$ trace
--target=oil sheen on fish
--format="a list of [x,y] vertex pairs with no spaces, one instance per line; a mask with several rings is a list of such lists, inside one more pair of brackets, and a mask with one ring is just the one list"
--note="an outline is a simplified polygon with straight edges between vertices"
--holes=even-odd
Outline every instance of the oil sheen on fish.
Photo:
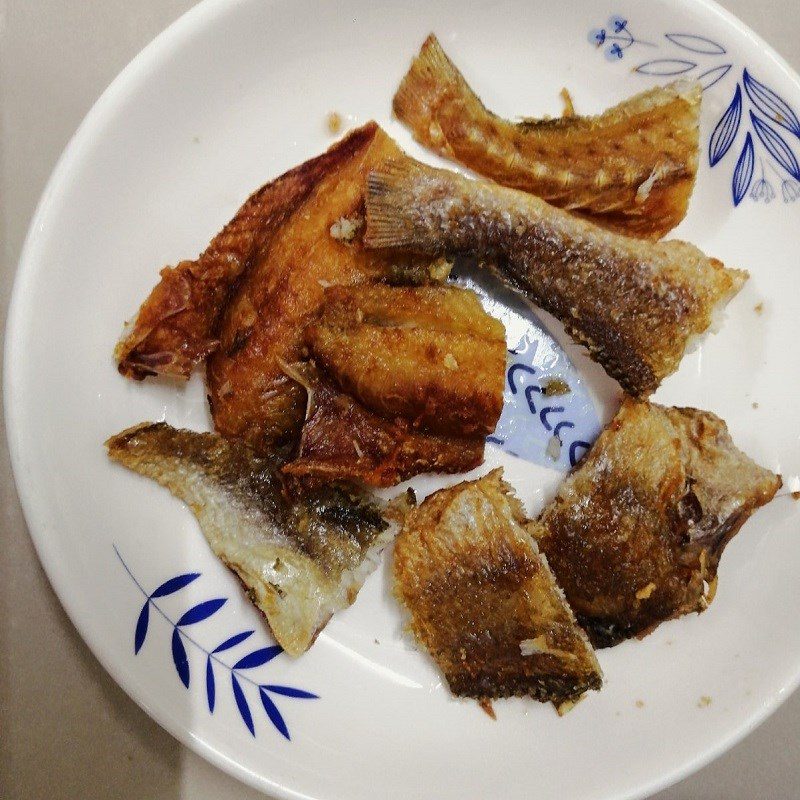
[[513,124],[488,111],[441,48],[436,36],[429,36],[400,85],[393,103],[395,114],[410,127],[416,139],[438,153],[455,160],[505,186],[527,191],[617,232],[640,237],[659,238],[675,227],[685,216],[698,165],[700,85],[693,81],[683,81],[647,90],[595,117],[565,116],[559,119],[529,120]]
[[389,487],[420,473],[458,473],[470,470],[480,465],[484,458],[485,439],[482,435],[462,436],[440,435],[414,429],[410,421],[400,417],[387,419],[371,411],[341,389],[311,361],[286,366],[287,373],[307,390],[308,406],[296,457],[283,467],[283,472],[305,486],[312,486],[333,481],[356,480],[372,486]]
[[496,470],[481,479],[438,491],[409,513],[396,542],[393,566],[395,595],[410,614],[410,630],[436,661],[453,693],[482,700],[518,695],[561,704],[578,699],[587,689],[600,689],[602,673],[587,638],[577,624],[531,534],[536,525],[527,520],[510,487],[502,479],[501,470]]
[[128,325],[115,350],[119,371],[125,376],[139,380],[151,375],[160,374],[187,379],[193,368],[219,347],[216,329],[226,308],[230,292],[236,282],[252,265],[259,253],[324,177],[341,164],[370,145],[377,132],[374,123],[354,131],[323,154],[293,169],[256,191],[196,260],[181,261],[177,266],[163,268],[159,282],[142,305],[134,321]]
[[567,331],[632,396],[649,396],[677,368],[689,344],[709,329],[717,313],[742,285],[748,273],[728,268],[690,244],[678,241],[652,242],[615,234],[548,204],[533,195],[426,166],[408,157],[387,162],[368,176],[365,245],[377,248],[400,248],[430,255],[446,253],[473,255],[493,265],[498,275],[523,296],[561,320]]
[[322,487],[291,501],[287,499],[281,476],[272,460],[259,457],[248,447],[215,434],[175,429],[165,423],[145,423],[115,435],[106,442],[110,458],[160,483],[190,507],[214,553],[239,576],[254,604],[264,613],[278,643],[293,657],[307,650],[333,613],[352,604],[367,575],[375,568],[382,548],[390,541],[396,529],[384,521],[379,510],[362,496],[343,487]]
[[734,446],[723,421],[711,413],[688,408],[672,408],[626,399],[620,410],[542,514],[535,535],[576,616],[596,647],[610,646],[626,638],[645,635],[666,619],[705,609],[713,597],[719,561],[724,548],[756,508],[770,501],[781,484],[781,478],[755,464]]

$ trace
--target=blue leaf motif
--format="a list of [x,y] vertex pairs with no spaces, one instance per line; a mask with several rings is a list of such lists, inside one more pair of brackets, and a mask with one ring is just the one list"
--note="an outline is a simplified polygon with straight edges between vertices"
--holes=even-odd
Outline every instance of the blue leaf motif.
[[139,652],[144,643],[148,629],[149,621],[149,609],[150,603],[148,599],[143,606],[137,620],[135,631],[135,655]]
[[186,650],[180,635],[178,628],[174,628],[172,636],[172,657],[177,672],[182,682],[187,689],[189,687],[190,679],[189,665]]
[[737,82],[736,90],[732,101],[716,125],[709,142],[709,158],[710,164],[713,168],[727,153],[734,141],[739,129],[742,113],[742,93],[741,88]]
[[260,688],[276,694],[294,698],[305,699],[319,699],[317,695],[306,691],[290,687],[279,685],[263,685]]
[[187,573],[170,579],[160,585],[150,596],[152,598],[157,598],[166,596],[174,593],[180,590],[192,582],[200,576],[200,573]]
[[240,659],[233,665],[233,669],[249,669],[257,667],[267,663],[273,659],[282,652],[282,648],[278,645],[272,646],[256,650]]
[[752,77],[746,68],[744,69],[743,78],[745,89],[754,106],[771,121],[781,126],[800,138],[800,120],[790,106],[772,90]]
[[250,709],[239,682],[234,673],[231,673],[232,688],[237,707],[245,724],[253,736],[255,736],[255,730],[252,715]]
[[680,59],[658,59],[641,64],[633,70],[642,74],[654,76],[676,76],[688,72],[697,66],[696,62]]
[[232,636],[211,651],[215,654],[229,649],[239,644],[251,636],[254,632],[252,629]]
[[259,687],[259,691],[262,703],[269,719],[278,731],[288,740],[290,740],[289,732],[285,722],[277,707],[263,688]]
[[732,189],[734,206],[738,206],[741,201],[745,196],[748,190],[753,177],[755,161],[754,150],[751,133],[748,131],[742,151],[737,161],[732,180]]
[[206,672],[206,689],[209,711],[213,714],[215,706],[215,700],[216,692],[215,681],[211,657],[207,657]]
[[725,47],[705,37],[697,35],[678,33],[669,33],[663,36],[674,44],[686,50],[696,53],[708,55],[721,55],[726,53]]
[[560,433],[562,429],[570,429],[575,428],[575,424],[570,421],[564,420],[556,425],[553,431],[553,435],[560,438]]
[[[569,452],[569,458],[570,464],[573,468],[591,447],[589,443],[580,440],[576,440],[570,445]],[[578,454],[578,450],[582,450],[582,453]]]
[[217,598],[202,602],[191,608],[182,615],[177,622],[177,626],[191,625],[202,621],[208,618],[218,611],[226,602],[226,598]]
[[796,180],[800,180],[800,165],[789,146],[779,133],[751,111],[750,115],[753,126],[761,142],[777,162]]
[[706,90],[710,88],[727,75],[727,73],[732,69],[732,64],[723,64],[705,71],[696,77],[703,90]]
[[565,408],[561,406],[547,406],[541,410],[539,417],[542,424],[547,431],[552,431],[553,427],[548,418],[549,414],[564,413]]
[[517,372],[521,372],[533,375],[537,374],[535,368],[519,363],[515,363],[510,366],[507,373],[507,378],[510,390],[512,394],[517,394],[519,387],[515,384],[514,379]]

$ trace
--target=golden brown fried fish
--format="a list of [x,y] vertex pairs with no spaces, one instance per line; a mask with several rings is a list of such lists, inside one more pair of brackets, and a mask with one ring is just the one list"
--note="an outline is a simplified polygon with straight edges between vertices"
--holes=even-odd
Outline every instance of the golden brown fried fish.
[[383,520],[379,511],[359,494],[341,487],[323,487],[290,502],[284,494],[282,480],[273,460],[258,457],[246,445],[226,440],[216,434],[174,429],[165,423],[143,424],[115,435],[106,442],[111,459],[160,483],[190,507],[214,553],[239,576],[254,604],[264,613],[278,643],[293,657],[307,650],[333,613],[352,604],[367,575],[375,568],[381,549],[391,540],[395,529]]
[[494,430],[502,408],[506,358],[505,332],[502,323],[485,313],[475,292],[451,286],[397,287],[377,286],[327,288],[320,318],[309,326],[305,337],[315,359],[342,389],[369,409],[388,419],[402,417],[418,429],[461,437],[487,435]]
[[373,486],[392,486],[417,474],[429,472],[452,473],[464,472],[479,466],[483,460],[485,441],[483,436],[463,437],[440,435],[414,430],[410,422],[401,418],[387,419],[369,410],[339,388],[310,361],[286,367],[287,373],[308,391],[308,406],[297,457],[283,467],[283,471],[307,486],[339,480],[357,480]]
[[758,466],[734,446],[723,421],[711,413],[685,408],[667,408],[626,398],[620,410],[575,471],[563,483],[554,501],[543,512],[535,535],[574,612],[596,647],[610,646],[626,638],[645,635],[666,619],[706,608],[713,596],[718,564],[725,546],[755,509],[769,501],[781,485],[780,477]]
[[488,182],[471,180],[446,170],[435,169],[408,158],[388,162],[369,175],[366,201],[367,227],[364,242],[371,248],[402,248],[428,255],[448,253],[475,255],[496,266],[498,275],[525,297],[560,319],[569,334],[631,394],[644,397],[655,391],[662,380],[676,370],[689,344],[712,325],[715,315],[743,284],[747,273],[729,269],[690,244],[678,241],[652,242],[614,234],[560,210],[531,195]]
[[115,358],[122,375],[140,380],[149,375],[161,374],[188,379],[193,368],[219,347],[216,329],[235,281],[249,268],[262,249],[325,176],[336,170],[339,165],[362,155],[378,134],[376,125],[371,123],[350,134],[323,154],[291,170],[254,193],[225,227],[211,242],[196,261],[183,261],[174,267],[165,267],[161,273],[161,279],[142,306],[115,349]]
[[394,560],[394,590],[400,602],[410,613],[410,629],[441,668],[453,693],[482,700],[517,695],[560,704],[578,699],[588,689],[599,689],[603,677],[585,633],[579,628],[530,532],[537,525],[526,520],[518,501],[498,470],[480,479],[444,489],[428,497],[420,507],[410,512],[396,541]]
[[400,85],[393,103],[395,114],[411,128],[416,138],[423,144],[504,185],[532,193],[614,231],[641,237],[660,238],[684,218],[698,167],[699,120],[701,89],[696,82],[682,81],[643,92],[595,117],[568,116],[550,120],[528,120],[515,124],[488,112],[442,49],[435,36],[430,35]]

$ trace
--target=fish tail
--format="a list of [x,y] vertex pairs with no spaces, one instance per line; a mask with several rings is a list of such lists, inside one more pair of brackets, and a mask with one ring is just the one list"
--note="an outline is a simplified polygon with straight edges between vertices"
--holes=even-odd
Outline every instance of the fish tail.
[[366,247],[375,249],[386,248],[406,249],[439,256],[443,250],[431,235],[424,216],[418,212],[420,204],[419,191],[422,170],[419,163],[407,157],[386,162],[368,174],[366,196],[366,228],[363,241]]
[[435,35],[430,33],[400,85],[393,99],[393,110],[396,116],[411,128],[417,138],[425,144],[441,149],[447,149],[445,138],[438,124],[432,117],[432,111],[446,98],[461,97],[467,102],[480,102],[459,71],[444,51]]

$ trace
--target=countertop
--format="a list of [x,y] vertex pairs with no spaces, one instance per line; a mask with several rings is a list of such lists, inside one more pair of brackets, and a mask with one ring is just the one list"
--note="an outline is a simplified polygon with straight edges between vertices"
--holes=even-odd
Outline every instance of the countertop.
[[[107,675],[72,627],[38,563],[15,493],[0,414],[0,682],[0,798],[33,800],[121,798],[245,800],[262,796],[204,762],[157,726]],[[100,3],[77,0],[0,0],[0,332],[4,329],[8,301],[18,256],[32,212],[59,154],[96,98],[131,58],[159,32],[193,4],[188,0],[105,0]],[[765,723],[740,744],[694,776],[657,795],[657,800],[750,800],[755,797],[794,800],[800,795],[800,693],[796,693]],[[795,0],[724,0],[723,4],[750,25],[800,70],[800,4]]]

